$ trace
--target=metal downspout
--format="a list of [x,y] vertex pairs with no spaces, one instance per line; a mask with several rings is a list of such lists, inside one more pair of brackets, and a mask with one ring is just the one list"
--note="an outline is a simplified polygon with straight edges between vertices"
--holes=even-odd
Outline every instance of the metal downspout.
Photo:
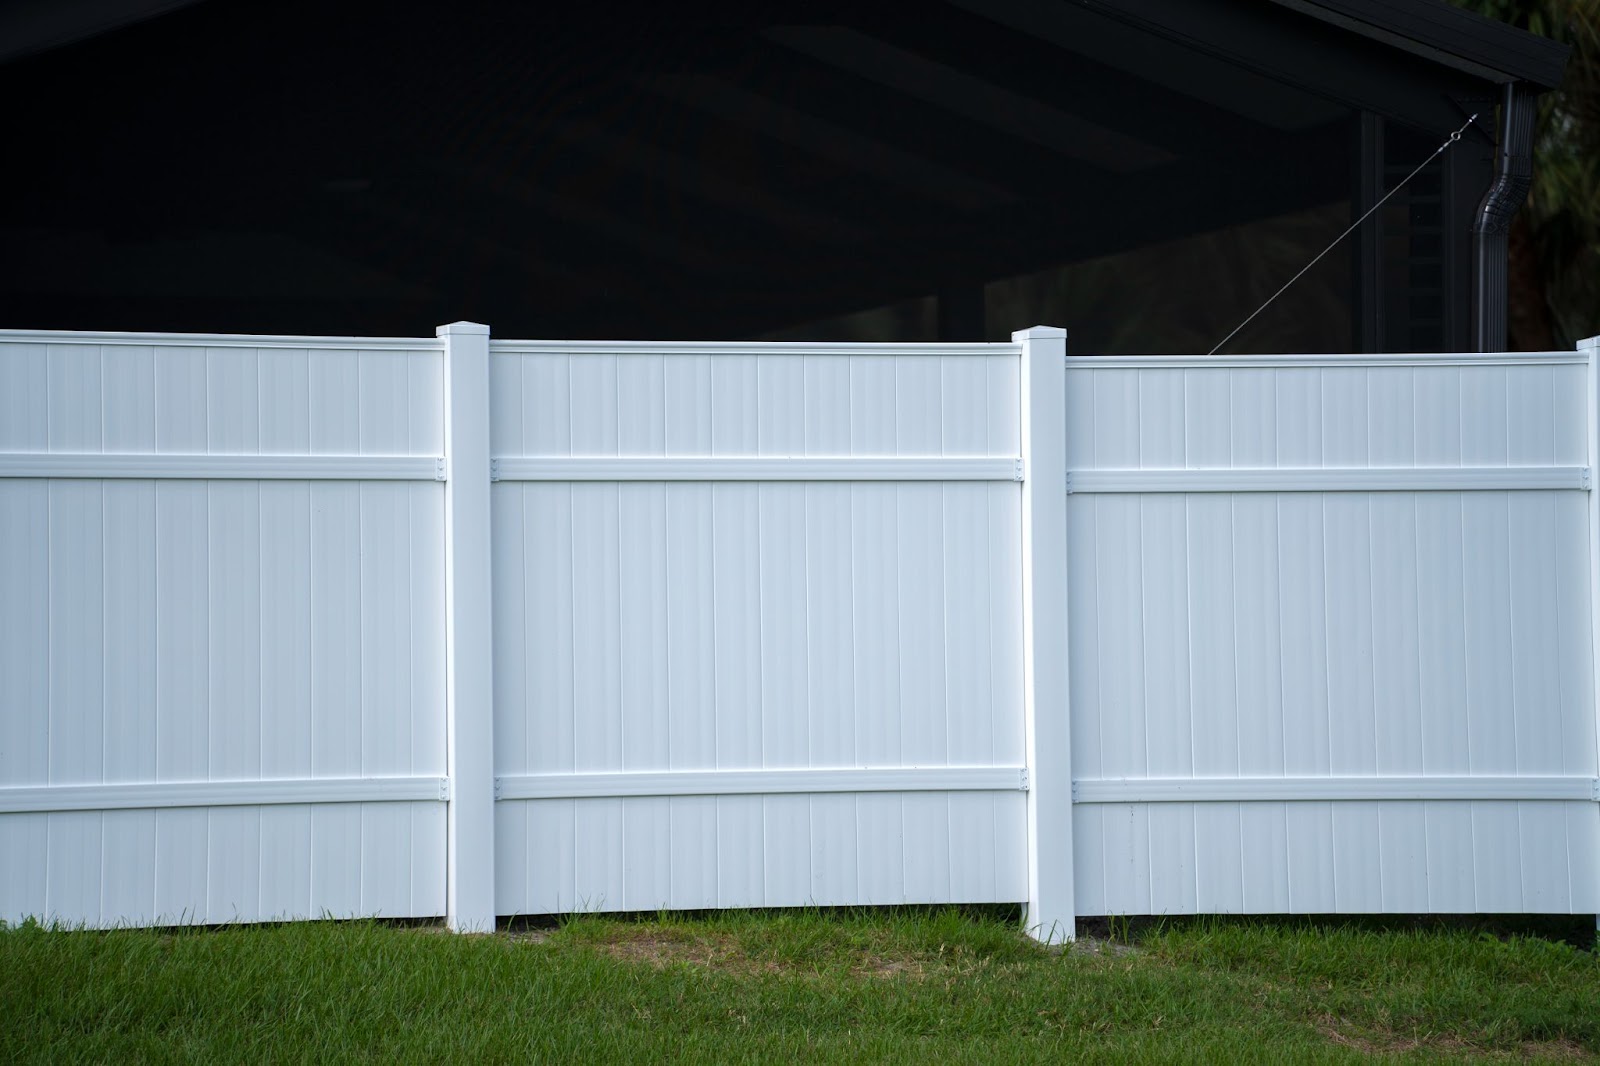
[[1531,155],[1536,114],[1536,93],[1520,82],[1505,85],[1500,113],[1495,177],[1480,204],[1473,227],[1474,241],[1473,341],[1476,352],[1502,352],[1507,346],[1508,298],[1508,235],[1512,219],[1527,197],[1532,177]]

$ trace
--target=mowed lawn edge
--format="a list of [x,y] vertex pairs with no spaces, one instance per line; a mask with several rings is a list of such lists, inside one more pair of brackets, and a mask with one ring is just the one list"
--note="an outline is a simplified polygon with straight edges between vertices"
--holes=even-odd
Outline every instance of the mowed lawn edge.
[[70,931],[32,926],[0,930],[0,1062],[624,1060],[972,1062],[1131,1061],[1354,1062],[1378,1055],[1413,1061],[1600,1061],[1600,967],[1587,918],[1536,923],[1210,919],[1120,924],[1065,951],[1045,949],[1020,935],[1015,915],[1002,909],[907,908],[869,911],[775,911],[617,918],[586,916],[551,926],[512,926],[492,935],[454,937],[435,927],[361,921],[171,930]]

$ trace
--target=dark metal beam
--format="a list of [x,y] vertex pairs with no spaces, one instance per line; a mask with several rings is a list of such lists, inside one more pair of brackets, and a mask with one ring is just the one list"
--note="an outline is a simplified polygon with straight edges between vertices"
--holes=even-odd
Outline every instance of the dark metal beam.
[[877,136],[778,101],[723,78],[697,74],[665,75],[643,81],[642,87],[730,122],[739,123],[758,136],[775,138],[846,169],[863,174],[908,193],[964,211],[982,211],[1015,202],[1017,194],[1002,186],[942,163],[930,153],[908,150],[892,143],[879,131]]
[[[1109,65],[1142,83],[1167,89],[1175,99],[1187,102],[1202,101],[1222,113],[1232,113],[1269,128],[1286,131],[1302,130],[1343,118],[1344,108],[1223,60],[1154,35],[1099,12],[1057,0],[945,0],[953,6],[1069,52],[1094,68]],[[1115,100],[1120,83],[1104,94]]]
[[782,45],[849,72],[1002,131],[1010,136],[1039,145],[1060,155],[1119,174],[1136,173],[1171,162],[1174,156],[1136,137],[1103,126],[1021,94],[965,71],[921,56],[851,28],[839,26],[789,26],[767,30],[767,36]]

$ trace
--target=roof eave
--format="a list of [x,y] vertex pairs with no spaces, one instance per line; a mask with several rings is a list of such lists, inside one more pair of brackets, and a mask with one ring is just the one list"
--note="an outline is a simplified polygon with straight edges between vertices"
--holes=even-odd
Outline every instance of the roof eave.
[[1277,4],[1497,85],[1520,80],[1545,91],[1558,86],[1570,51],[1569,46],[1456,7],[1441,0],[1273,0]]

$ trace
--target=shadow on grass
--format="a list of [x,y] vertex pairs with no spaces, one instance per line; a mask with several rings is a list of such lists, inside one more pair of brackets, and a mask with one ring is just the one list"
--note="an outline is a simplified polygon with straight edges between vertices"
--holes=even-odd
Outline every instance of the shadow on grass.
[[931,904],[925,905],[825,907],[809,906],[782,908],[664,910],[606,912],[584,911],[563,914],[501,916],[497,927],[503,931],[553,930],[575,923],[602,921],[621,924],[656,923],[667,921],[678,923],[757,922],[788,919],[890,922],[924,922],[935,919],[954,920],[981,925],[1021,925],[1022,907],[1016,904]]
[[1077,919],[1078,937],[1134,944],[1158,934],[1227,929],[1269,930],[1278,932],[1451,933],[1475,934],[1503,941],[1532,938],[1563,944],[1593,952],[1597,946],[1595,918],[1589,915],[1470,914],[1403,914],[1379,915],[1328,914],[1300,915],[1090,916]]

